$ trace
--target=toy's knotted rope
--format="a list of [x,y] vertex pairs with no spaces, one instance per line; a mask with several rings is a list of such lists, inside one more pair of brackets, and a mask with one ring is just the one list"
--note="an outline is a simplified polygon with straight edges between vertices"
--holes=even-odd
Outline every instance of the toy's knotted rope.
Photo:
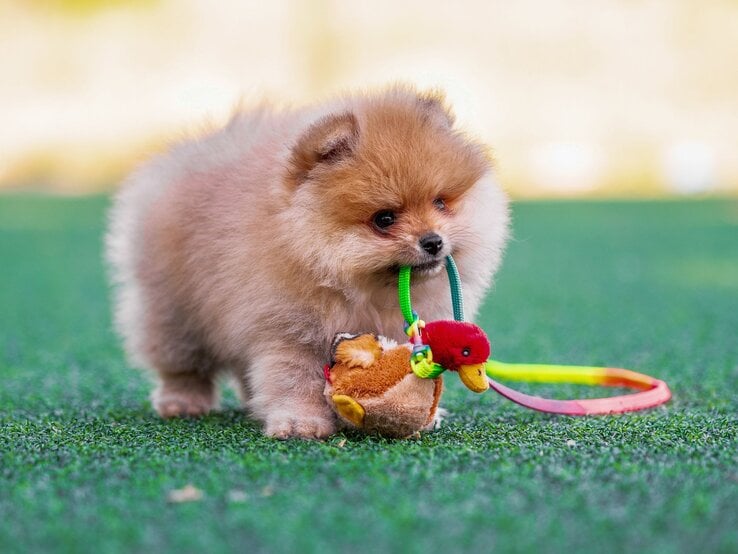
[[[490,387],[503,396],[525,407],[544,412],[568,415],[602,415],[641,410],[657,406],[666,402],[671,398],[671,392],[665,382],[637,372],[619,368],[539,364],[512,364],[489,359],[485,366]],[[405,266],[399,271],[398,292],[400,308],[406,323],[406,330],[413,344],[411,363],[414,372],[421,377],[437,377],[445,370],[440,365],[433,363],[431,350],[422,343],[422,328],[425,324],[412,309],[410,290],[411,268]],[[548,399],[521,393],[493,380],[492,377],[518,381],[545,383],[562,383],[627,387],[641,391],[634,393],[611,397],[591,399],[565,400]],[[450,285],[454,319],[458,321],[464,321],[464,311],[461,281],[454,259],[448,255],[446,267]]]
[[[423,343],[422,336],[422,330],[425,326],[425,322],[420,319],[417,313],[412,310],[410,295],[410,278],[411,268],[403,265],[400,270],[398,287],[400,308],[406,322],[405,331],[413,347],[410,362],[413,373],[422,378],[435,378],[446,370],[440,365],[433,362],[432,352],[429,346]],[[461,314],[463,317],[463,306]]]

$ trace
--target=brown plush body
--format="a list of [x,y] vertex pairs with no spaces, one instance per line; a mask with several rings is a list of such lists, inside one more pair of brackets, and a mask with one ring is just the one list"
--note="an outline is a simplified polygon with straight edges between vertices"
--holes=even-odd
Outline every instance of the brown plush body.
[[339,337],[335,346],[334,363],[327,374],[327,380],[324,395],[328,403],[339,416],[344,425],[356,427],[368,433],[375,433],[389,437],[406,437],[424,429],[432,428],[436,421],[439,402],[442,390],[442,379],[421,379],[412,372],[409,361],[411,350],[408,345],[398,346],[390,341],[369,334],[359,336]]

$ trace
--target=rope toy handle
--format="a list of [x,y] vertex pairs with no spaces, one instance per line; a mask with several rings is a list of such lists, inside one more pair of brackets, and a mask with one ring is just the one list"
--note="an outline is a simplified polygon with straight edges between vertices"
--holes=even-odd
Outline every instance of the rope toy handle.
[[[411,301],[410,289],[411,267],[407,266],[401,266],[398,279],[398,297],[400,309],[407,326],[413,326],[417,317],[417,313],[413,311]],[[446,257],[446,269],[449,281],[454,318],[457,321],[464,321],[464,307],[462,287],[459,273],[455,262],[450,255]]]
[[451,296],[454,318],[457,321],[465,321],[463,295],[460,276],[455,262],[449,254],[446,259],[446,268],[450,286]]
[[[671,397],[671,392],[664,381],[630,370],[620,368],[533,364],[511,364],[489,359],[485,368],[491,388],[504,397],[522,406],[542,412],[574,416],[615,414],[642,410],[658,406],[668,401]],[[604,398],[562,400],[548,399],[519,392],[493,380],[492,376],[511,380],[544,383],[562,383],[634,388],[640,392]]]
[[[522,406],[543,412],[565,415],[606,415],[646,409],[666,403],[671,397],[671,391],[664,381],[626,369],[585,366],[534,364],[511,364],[489,359],[485,365],[485,369],[490,387],[504,397]],[[411,267],[403,266],[400,270],[398,282],[398,293],[400,308],[406,323],[406,329],[414,346],[410,364],[418,377],[437,377],[445,370],[440,365],[433,363],[431,350],[422,343],[421,330],[424,324],[412,309],[410,293]],[[519,392],[495,381],[492,377],[518,381],[546,383],[565,383],[635,388],[640,392],[604,398],[564,400],[548,399]],[[462,288],[458,269],[452,257],[448,256],[446,260],[446,268],[449,280],[454,317],[456,321],[464,321],[464,309]]]

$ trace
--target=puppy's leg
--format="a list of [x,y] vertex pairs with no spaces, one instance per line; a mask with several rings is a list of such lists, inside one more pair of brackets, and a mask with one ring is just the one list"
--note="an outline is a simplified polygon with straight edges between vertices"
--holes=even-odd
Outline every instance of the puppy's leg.
[[248,405],[255,416],[264,422],[266,435],[281,439],[295,437],[311,439],[325,438],[336,431],[335,416],[327,404],[323,396],[325,381],[322,371],[322,361],[314,353],[286,344],[278,344],[266,349],[253,360],[246,376],[250,398]]
[[151,395],[152,404],[161,417],[168,418],[184,416],[199,416],[208,413],[217,403],[216,371],[217,367],[214,359],[208,355],[205,349],[179,329],[173,326],[149,326],[146,351],[149,363],[157,372],[160,382]]
[[201,374],[197,372],[188,372],[170,373],[159,371],[160,383],[152,393],[152,404],[160,416],[164,418],[205,415],[214,407],[217,401],[215,384],[211,376]]

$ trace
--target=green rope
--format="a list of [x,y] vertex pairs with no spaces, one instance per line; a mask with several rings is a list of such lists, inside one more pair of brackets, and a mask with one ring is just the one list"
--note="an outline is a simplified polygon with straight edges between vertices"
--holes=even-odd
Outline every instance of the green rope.
[[446,259],[446,268],[450,285],[454,317],[455,321],[464,321],[464,308],[462,287],[458,269],[453,258],[449,255]]
[[[446,259],[446,268],[450,285],[454,319],[459,322],[464,320],[464,308],[462,287],[458,269],[452,257],[449,255]],[[410,290],[411,267],[403,265],[400,269],[398,283],[398,295],[400,308],[403,316],[408,325],[412,325],[416,317],[413,312],[412,308]]]
[[402,266],[399,273],[398,288],[399,304],[403,316],[408,325],[412,325],[414,319],[411,305],[410,288],[410,284],[411,268],[408,266]]

